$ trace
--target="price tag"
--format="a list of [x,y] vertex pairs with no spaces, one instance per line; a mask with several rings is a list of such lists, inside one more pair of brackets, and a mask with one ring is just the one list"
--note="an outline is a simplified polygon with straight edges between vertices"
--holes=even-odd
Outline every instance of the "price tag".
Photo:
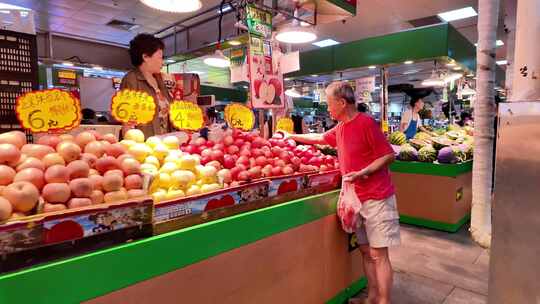
[[292,119],[288,117],[283,117],[279,119],[278,119],[276,123],[276,130],[280,130],[285,131],[289,133],[294,133],[294,124]]
[[255,116],[252,110],[246,106],[241,104],[236,103],[232,103],[225,107],[225,119],[229,126],[236,129],[240,129],[245,131],[249,131],[254,128],[255,120]]
[[389,125],[387,120],[383,120],[382,125],[382,131],[385,132],[389,132]]
[[68,92],[57,89],[51,89],[49,90],[37,91],[29,92],[19,97],[16,102],[16,114],[23,128],[27,129],[35,133],[46,132],[53,132],[62,130],[66,131],[79,126],[82,115],[81,112],[80,101]]
[[204,124],[204,117],[202,108],[196,104],[188,101],[175,101],[170,105],[169,112],[169,118],[171,122],[177,129],[189,131],[196,131],[202,128]]
[[111,113],[114,119],[122,123],[138,125],[142,124],[146,124],[152,121],[156,112],[156,104],[153,97],[146,92],[127,89],[125,89],[118,92],[113,96],[111,104]]

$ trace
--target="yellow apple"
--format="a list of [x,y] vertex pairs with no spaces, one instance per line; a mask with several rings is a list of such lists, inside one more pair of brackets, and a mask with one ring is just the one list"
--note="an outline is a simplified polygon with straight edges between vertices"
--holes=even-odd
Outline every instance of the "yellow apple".
[[153,150],[153,155],[159,159],[162,160],[168,155],[169,149],[168,147],[163,144],[159,144],[155,146]]
[[161,188],[165,188],[167,189],[172,186],[172,180],[169,174],[165,173],[159,173],[158,177],[157,175],[158,182],[158,186]]
[[179,165],[180,169],[187,170],[194,170],[195,168],[198,164],[198,159],[191,155],[183,155],[183,156],[179,158]]
[[189,186],[195,181],[196,177],[194,173],[190,171],[186,170],[176,170],[178,171],[174,171],[171,175],[172,180],[175,185],[181,188],[185,188]]
[[179,140],[176,136],[168,135],[170,136],[166,136],[162,141],[169,149],[179,149],[180,144]]
[[221,186],[218,184],[214,183],[212,184],[205,184],[201,186],[201,192],[205,193],[215,191],[221,189]]
[[127,149],[128,149],[136,143],[135,141],[131,140],[123,139],[125,140],[121,140],[120,143],[121,144]]
[[159,172],[163,173],[167,173],[170,174],[175,171],[179,169],[177,164],[174,162],[167,162],[163,164],[163,165],[159,170]]
[[154,202],[159,202],[165,200],[167,196],[167,191],[163,189],[158,189],[158,190],[152,193],[152,195]]
[[161,139],[160,138],[155,136],[151,136],[146,140],[146,144],[152,148],[154,149],[157,145],[162,143]]
[[194,195],[201,194],[201,192],[200,188],[196,185],[191,185],[186,192],[186,195],[189,196]]
[[150,155],[151,156],[147,156],[144,161],[144,164],[150,164],[156,167],[156,169],[160,167],[161,165],[161,164],[157,157]]
[[144,134],[141,130],[137,129],[131,129],[127,131],[124,137],[124,139],[136,141],[134,142],[138,143],[144,143],[145,138]]
[[179,189],[169,189],[166,196],[167,199],[172,199],[180,197],[184,197],[185,195],[184,191],[183,191]]
[[144,162],[145,158],[151,154],[152,153],[152,149],[145,144],[143,143],[137,143],[128,148],[128,152],[136,159],[140,162]]

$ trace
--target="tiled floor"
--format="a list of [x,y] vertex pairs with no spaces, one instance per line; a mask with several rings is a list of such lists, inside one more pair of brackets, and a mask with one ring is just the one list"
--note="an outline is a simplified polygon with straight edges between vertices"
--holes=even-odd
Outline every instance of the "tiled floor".
[[[468,225],[464,225],[460,231],[453,234],[406,225],[401,226],[402,245],[390,250],[391,260],[395,272],[392,296],[392,304],[484,304],[487,300],[489,256],[488,252],[477,245],[473,242],[468,231]],[[361,299],[365,298],[366,294],[362,293],[349,303],[363,303]]]

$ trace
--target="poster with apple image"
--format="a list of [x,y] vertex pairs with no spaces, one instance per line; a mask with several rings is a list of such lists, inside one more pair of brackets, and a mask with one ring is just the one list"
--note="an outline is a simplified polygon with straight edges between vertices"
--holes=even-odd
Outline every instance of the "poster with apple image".
[[153,120],[156,113],[156,105],[154,97],[143,91],[127,89],[119,91],[112,97],[111,106],[111,113],[114,119],[124,124],[133,126],[138,125],[142,125],[150,123]]
[[72,93],[57,89],[42,90],[29,92],[17,98],[15,108],[16,115],[22,127],[34,133],[57,133],[67,131],[78,127],[82,118],[80,101]]
[[253,129],[255,124],[255,116],[252,110],[248,107],[242,104],[238,103],[231,103],[225,107],[224,114],[225,120],[230,127],[234,129],[239,129],[245,131],[249,131]]
[[249,55],[249,64],[251,107],[256,109],[260,109],[283,108],[285,97],[283,87],[283,75],[280,73],[279,68],[274,70],[272,66],[272,57],[253,53]]
[[190,101],[182,101],[176,100],[171,103],[169,110],[169,119],[171,123],[176,129],[189,132],[195,132],[201,129],[204,125],[204,114],[202,108],[196,104]]

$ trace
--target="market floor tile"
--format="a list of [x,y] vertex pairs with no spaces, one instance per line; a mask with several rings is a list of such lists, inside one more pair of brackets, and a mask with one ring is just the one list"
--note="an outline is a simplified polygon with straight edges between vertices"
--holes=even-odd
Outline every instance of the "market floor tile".
[[[482,304],[487,302],[486,298],[488,285],[489,252],[476,245],[471,238],[466,224],[456,233],[448,233],[406,225],[401,225],[402,245],[391,249],[390,256],[395,272],[392,294],[392,303],[397,304],[458,304],[462,303],[473,304]],[[352,304],[361,303],[366,296],[366,289],[349,302]]]

